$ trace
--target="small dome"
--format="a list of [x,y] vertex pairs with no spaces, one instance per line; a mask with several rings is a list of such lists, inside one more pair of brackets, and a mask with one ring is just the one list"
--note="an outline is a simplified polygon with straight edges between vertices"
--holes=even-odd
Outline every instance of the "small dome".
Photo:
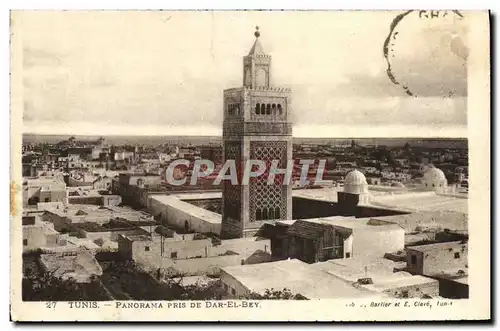
[[364,174],[357,170],[353,170],[346,175],[344,182],[344,192],[348,193],[357,194],[367,193],[368,191],[368,186],[366,178]]
[[423,176],[423,184],[428,187],[443,187],[447,186],[447,180],[445,175],[443,171],[433,166],[430,166],[425,172]]
[[345,184],[367,184],[366,178],[364,174],[359,171],[355,169],[347,174],[345,178]]

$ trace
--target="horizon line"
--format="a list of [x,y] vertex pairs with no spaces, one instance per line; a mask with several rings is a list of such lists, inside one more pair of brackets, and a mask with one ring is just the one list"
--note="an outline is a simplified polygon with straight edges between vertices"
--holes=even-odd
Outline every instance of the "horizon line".
[[[223,137],[223,129],[217,125],[189,125],[175,124],[161,125],[153,124],[139,125],[123,124],[119,125],[110,123],[106,124],[87,122],[68,123],[64,122],[41,121],[43,122],[24,122],[19,131],[26,134],[63,135],[77,135],[98,136],[104,133],[108,136],[200,136]],[[468,138],[469,134],[467,125],[442,125],[437,124],[424,126],[412,124],[385,124],[357,125],[335,124],[295,124],[291,133],[292,137],[297,138],[398,138]]]
[[[47,133],[27,132],[23,132],[22,135],[56,136],[85,136],[108,137],[202,137],[223,138],[223,135],[214,135],[192,134],[185,134],[181,135],[175,134],[157,134],[153,133],[147,134],[83,134],[57,133]],[[357,136],[326,136],[322,137],[306,136],[296,136],[292,135],[292,138],[309,139],[469,139],[465,136],[363,136],[365,137]]]

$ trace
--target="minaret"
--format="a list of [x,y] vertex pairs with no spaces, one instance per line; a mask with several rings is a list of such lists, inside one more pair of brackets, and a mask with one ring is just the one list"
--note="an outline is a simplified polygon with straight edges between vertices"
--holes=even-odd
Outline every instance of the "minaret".
[[[248,160],[264,160],[268,165],[275,160],[279,161],[277,168],[284,170],[287,166],[287,162],[292,160],[291,91],[287,88],[271,87],[271,56],[264,53],[259,39],[260,34],[258,26],[254,34],[256,39],[248,55],[243,57],[243,87],[224,90],[223,119],[223,148],[224,160],[234,160],[239,174],[243,173],[244,166]],[[224,181],[223,192],[223,212],[221,234],[222,239],[253,236],[263,224],[292,218],[292,194],[291,185],[284,185],[279,182],[284,176],[276,176],[274,185],[267,185],[267,176],[262,176],[250,181],[248,185],[232,185],[230,181]],[[241,175],[238,180],[241,184]]]

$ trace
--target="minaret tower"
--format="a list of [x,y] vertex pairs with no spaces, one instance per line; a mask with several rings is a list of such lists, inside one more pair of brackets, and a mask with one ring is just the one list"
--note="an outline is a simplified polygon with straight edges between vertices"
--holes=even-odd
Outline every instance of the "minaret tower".
[[[265,161],[269,166],[272,161],[277,160],[279,169],[286,169],[288,161],[292,159],[291,91],[287,88],[271,87],[271,56],[264,53],[259,38],[261,34],[256,26],[255,41],[248,55],[243,57],[243,87],[224,90],[223,119],[223,140],[224,160],[234,160],[239,174],[243,173],[244,166],[249,159]],[[222,239],[253,236],[265,222],[273,223],[278,220],[292,219],[292,194],[291,185],[282,185],[283,176],[276,176],[274,185],[267,185],[267,175],[252,179],[247,185],[232,185],[230,181],[224,181],[223,194],[223,212],[221,234]]]

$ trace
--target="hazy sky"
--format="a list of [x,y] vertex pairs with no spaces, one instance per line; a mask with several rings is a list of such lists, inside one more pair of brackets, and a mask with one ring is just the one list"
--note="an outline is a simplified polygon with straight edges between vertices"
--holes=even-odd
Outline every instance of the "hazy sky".
[[391,45],[390,59],[393,75],[417,96],[408,96],[401,86],[393,84],[386,73],[387,65],[383,52],[384,42],[390,31],[390,24],[399,12],[143,12],[124,11],[120,12],[26,12],[13,14],[13,34],[19,34],[23,52],[14,58],[23,62],[24,132],[74,134],[220,134],[222,125],[222,89],[242,86],[242,57],[248,53],[254,41],[254,27],[259,24],[261,33],[260,40],[265,52],[273,57],[272,84],[292,88],[294,136],[383,136],[387,135],[434,136],[465,136],[467,121],[466,47],[460,37],[464,33],[463,20],[457,21],[452,15],[431,24],[419,18],[415,11],[399,23],[397,37]]

